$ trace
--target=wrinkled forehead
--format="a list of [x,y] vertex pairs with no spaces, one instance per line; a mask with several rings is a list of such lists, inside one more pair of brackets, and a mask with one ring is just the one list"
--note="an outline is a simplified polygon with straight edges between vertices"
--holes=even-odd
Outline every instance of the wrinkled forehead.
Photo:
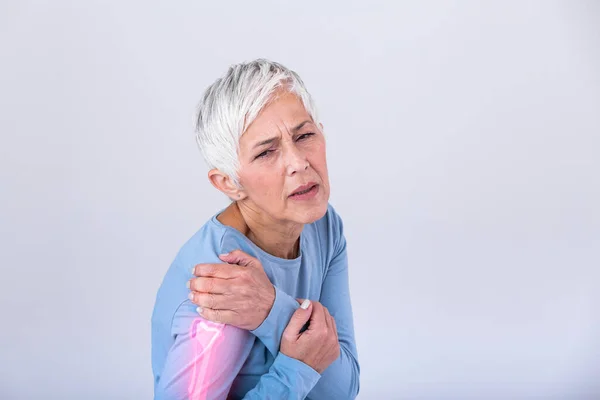
[[292,134],[299,129],[307,125],[314,124],[314,122],[304,105],[301,99],[295,94],[286,91],[282,93],[276,93],[273,97],[259,113],[240,138],[240,145],[246,144],[286,133]]

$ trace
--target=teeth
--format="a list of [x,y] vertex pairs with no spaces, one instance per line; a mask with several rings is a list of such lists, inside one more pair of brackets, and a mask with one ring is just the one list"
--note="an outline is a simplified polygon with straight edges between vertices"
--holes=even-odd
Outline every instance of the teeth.
[[295,195],[299,195],[304,194],[308,192],[312,189],[312,185],[311,187],[303,191],[297,192],[293,194]]

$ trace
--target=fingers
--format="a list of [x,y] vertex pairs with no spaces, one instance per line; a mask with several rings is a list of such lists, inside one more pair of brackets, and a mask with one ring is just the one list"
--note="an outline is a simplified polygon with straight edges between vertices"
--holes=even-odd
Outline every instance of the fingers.
[[337,326],[335,320],[335,318],[331,315],[329,315],[329,316],[331,323],[332,329],[334,330],[336,338],[339,342],[338,332],[337,331]]
[[256,266],[261,265],[259,261],[256,258],[249,255],[241,250],[237,249],[229,253],[220,255],[218,256],[221,260],[230,264],[237,264],[241,266],[248,267]]
[[206,277],[211,277],[225,279],[231,279],[236,277],[240,271],[236,268],[231,265],[227,264],[217,264],[211,263],[209,264],[198,264],[192,268],[192,274],[197,276]]
[[331,316],[325,306],[322,307],[325,323],[326,323],[326,327],[328,332],[334,329],[331,321]]
[[319,331],[331,332],[331,331],[335,332],[336,339],[338,338],[337,333],[337,326],[334,318],[329,312],[327,308],[318,302],[314,302],[314,308],[310,320],[310,324],[307,329],[315,333]]
[[207,308],[198,307],[197,311],[203,318],[212,322],[223,324],[230,324],[235,320],[236,314],[235,312],[228,310],[213,309]]
[[207,293],[220,294],[228,293],[229,286],[224,279],[217,278],[201,277],[193,278],[188,282],[188,288],[194,291],[199,292]]
[[296,310],[290,319],[288,324],[283,333],[283,338],[289,341],[294,341],[298,336],[301,330],[304,325],[311,317],[313,311],[313,307],[312,302],[309,302],[306,309],[301,307]]
[[327,316],[328,323],[328,327],[332,328],[331,329],[336,331],[337,334],[337,329],[335,321],[335,319],[333,316],[325,306],[324,309],[324,310]]
[[308,330],[311,331],[322,329],[323,327],[327,327],[326,314],[325,316],[324,308],[320,302],[314,302],[312,316],[311,314],[310,323]]
[[228,296],[220,294],[209,293],[193,292],[189,292],[188,298],[194,303],[202,308],[215,309],[231,309],[231,305],[228,302]]

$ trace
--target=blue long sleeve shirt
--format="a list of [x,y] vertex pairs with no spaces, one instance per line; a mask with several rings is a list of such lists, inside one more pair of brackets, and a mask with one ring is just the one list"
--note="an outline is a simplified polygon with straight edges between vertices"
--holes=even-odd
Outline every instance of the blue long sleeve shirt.
[[[182,246],[166,274],[157,294],[152,319],[152,360],[155,400],[262,399],[354,399],[359,391],[359,365],[354,335],[352,311],[349,290],[347,253],[342,221],[330,204],[325,216],[311,224],[305,225],[300,237],[300,251],[297,259],[282,259],[266,253],[240,232],[219,222],[216,214]],[[196,305],[189,300],[186,282],[192,278],[192,267],[200,263],[223,263],[217,255],[239,249],[260,260],[266,273],[275,287],[275,299],[272,309],[262,324],[251,332],[230,325],[218,324],[205,320],[196,312]],[[306,364],[279,352],[282,334],[292,315],[299,306],[296,298],[305,298],[321,302],[335,319],[340,347],[340,355],[321,375]]]

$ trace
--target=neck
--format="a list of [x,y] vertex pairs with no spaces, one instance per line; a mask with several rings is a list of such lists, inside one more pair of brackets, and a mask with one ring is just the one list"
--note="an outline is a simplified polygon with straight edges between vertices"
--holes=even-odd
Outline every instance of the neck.
[[303,224],[293,223],[285,223],[271,218],[263,212],[258,211],[255,206],[241,202],[233,202],[222,214],[217,217],[223,224],[231,226],[241,232],[260,248],[270,254],[277,257],[287,259],[292,259],[297,257],[299,253],[299,238],[303,228]]

